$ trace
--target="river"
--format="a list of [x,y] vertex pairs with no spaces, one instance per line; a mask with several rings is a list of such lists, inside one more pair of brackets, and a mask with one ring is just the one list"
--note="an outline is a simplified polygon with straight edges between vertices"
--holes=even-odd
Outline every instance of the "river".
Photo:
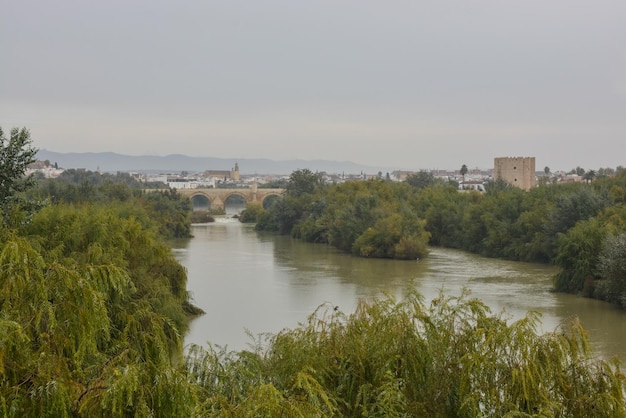
[[595,355],[606,358],[617,355],[622,361],[626,361],[626,313],[606,303],[575,296],[550,292],[551,280],[556,271],[552,266],[490,259],[455,250],[432,248],[429,257],[416,261],[381,260],[351,257],[325,245],[304,243],[288,237],[257,233],[251,224],[242,224],[232,219],[219,219],[214,223],[191,226],[194,238],[177,243],[174,248],[175,255],[188,272],[188,288],[195,304],[207,313],[192,322],[184,343],[206,345],[207,341],[234,350],[247,349],[261,333],[276,333],[285,328],[292,328],[303,322],[319,305],[338,306],[344,313],[351,313],[360,299],[378,297],[385,292],[400,298],[411,281],[428,302],[442,291],[450,295],[459,295],[464,287],[470,290],[471,296],[483,300],[495,313],[503,311],[511,319],[522,318],[530,309],[541,313],[542,331],[552,331],[564,320],[577,315],[588,333]]

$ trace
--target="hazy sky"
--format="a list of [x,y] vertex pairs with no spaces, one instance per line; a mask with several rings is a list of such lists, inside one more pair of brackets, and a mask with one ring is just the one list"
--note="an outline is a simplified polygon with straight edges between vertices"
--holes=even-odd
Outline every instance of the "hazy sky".
[[0,127],[28,127],[36,147],[61,152],[111,151],[134,155],[165,155],[175,153],[226,158],[327,159],[406,169],[492,167],[494,156],[535,156],[538,170],[626,166],[626,0],[221,0],[72,0],[4,0],[0,12]]

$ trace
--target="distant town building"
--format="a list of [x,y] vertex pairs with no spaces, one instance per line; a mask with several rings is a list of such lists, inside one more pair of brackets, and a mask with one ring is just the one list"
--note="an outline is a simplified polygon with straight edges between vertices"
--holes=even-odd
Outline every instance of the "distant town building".
[[535,168],[535,157],[498,157],[494,159],[494,180],[498,180],[501,179],[511,184],[524,190],[529,190],[536,185]]
[[405,181],[408,176],[416,173],[414,171],[396,170],[391,173],[391,175],[395,180],[400,181]]
[[28,175],[35,173],[40,173],[46,178],[55,178],[61,175],[65,170],[61,168],[59,168],[57,164],[52,165],[47,161],[42,161],[38,160],[27,167],[25,174]]
[[168,186],[173,189],[194,189],[198,187],[198,182],[196,179],[192,179],[181,177],[168,177],[166,182]]
[[239,167],[238,163],[235,163],[235,167],[229,171],[227,170],[206,170],[203,174],[204,177],[216,177],[238,181],[240,180],[240,176]]
[[571,182],[581,182],[583,181],[583,177],[576,174],[562,174],[558,176],[558,182],[570,183]]
[[473,190],[481,192],[485,192],[486,191],[484,181],[480,180],[466,180],[468,181],[463,181],[459,182],[459,190]]

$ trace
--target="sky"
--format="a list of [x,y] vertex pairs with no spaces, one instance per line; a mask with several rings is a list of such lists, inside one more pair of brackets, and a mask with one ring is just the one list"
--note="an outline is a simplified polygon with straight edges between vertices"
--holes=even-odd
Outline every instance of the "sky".
[[37,148],[60,152],[114,152],[131,155],[185,155],[220,158],[323,159],[410,170],[427,169],[492,168],[494,157],[535,156],[537,169],[568,170],[578,166],[588,169],[626,165],[626,1],[622,0],[113,0],[4,0],[0,17],[0,125],[6,133],[13,127],[27,127]]

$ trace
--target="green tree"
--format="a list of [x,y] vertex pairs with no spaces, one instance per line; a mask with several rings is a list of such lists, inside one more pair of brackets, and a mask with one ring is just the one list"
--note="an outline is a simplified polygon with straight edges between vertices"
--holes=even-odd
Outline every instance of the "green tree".
[[417,173],[408,175],[405,182],[416,188],[421,189],[431,186],[436,183],[436,179],[432,174],[422,170]]
[[598,273],[601,279],[599,283],[597,292],[601,294],[602,298],[620,306],[626,309],[626,231],[621,233],[607,237],[604,242],[599,256],[598,269]]
[[459,193],[456,187],[446,186],[428,188],[420,193],[418,199],[425,204],[424,208],[417,211],[426,221],[425,229],[431,233],[431,245],[440,245],[446,247],[460,248],[462,232],[461,227],[464,209],[467,195]]
[[597,218],[593,217],[584,221],[579,222],[565,234],[557,234],[554,262],[562,269],[555,278],[555,290],[574,293],[584,291],[589,297],[592,290],[585,288],[587,282],[591,282],[596,274],[598,265],[598,256],[608,232],[606,225]]
[[500,179],[487,181],[485,184],[485,189],[487,193],[497,193],[503,190],[506,190],[515,187],[502,178],[498,178]]
[[588,183],[592,182],[595,177],[596,177],[596,173],[595,170],[589,170],[583,174],[583,179]]
[[168,247],[158,242],[152,232],[143,230],[137,222],[106,210],[55,205],[38,212],[24,232],[28,239],[9,231],[5,241],[0,244],[0,356],[0,415],[9,416],[190,416],[193,394],[184,369],[177,366],[182,356],[182,337],[188,320],[183,310],[187,298],[184,269],[173,259]]
[[28,165],[36,161],[35,157],[37,153],[37,149],[32,147],[32,141],[28,130],[24,128],[21,129],[13,128],[10,133],[10,137],[6,138],[2,129],[0,127],[0,212],[2,215],[4,225],[10,220],[13,211],[18,211],[29,206],[20,194],[34,185],[33,176],[25,176]]
[[284,188],[287,184],[287,180],[285,179],[278,179],[274,180],[271,180],[265,183],[259,184],[258,183],[258,188]]
[[239,221],[243,223],[253,223],[257,222],[257,221],[264,211],[263,206],[258,203],[250,203],[246,205],[246,209],[242,211],[239,217]]
[[607,190],[597,190],[588,185],[574,184],[572,190],[564,190],[564,192],[556,196],[554,209],[546,220],[546,226],[553,237],[558,233],[565,233],[578,222],[597,215],[610,204],[611,200]]
[[116,202],[123,203],[128,213],[133,212],[136,217],[142,220],[143,227],[150,227],[157,225],[160,233],[167,238],[185,238],[190,236],[190,229],[192,206],[190,199],[181,195],[174,189],[165,188],[146,193],[143,189],[145,185],[126,173],[104,174],[88,171],[71,170],[66,170],[58,179],[48,179],[41,181],[38,187],[31,190],[32,198],[48,200],[53,203],[86,204],[110,204]]
[[352,246],[352,252],[356,255],[367,257],[404,259],[410,259],[414,260],[426,256],[428,252],[427,247],[428,240],[430,235],[424,232],[422,223],[417,220],[411,223],[411,217],[398,213],[393,213],[380,219],[372,226],[366,229],[354,242]]
[[464,164],[463,164],[460,170],[460,174],[462,175],[463,181],[465,181],[465,175],[467,174],[468,170],[467,166]]
[[600,178],[604,178],[612,176],[615,174],[615,169],[607,167],[605,168],[602,167],[597,170],[597,177]]
[[285,187],[285,195],[295,198],[298,198],[305,194],[311,194],[324,185],[324,181],[320,173],[314,173],[308,169],[303,169],[292,172]]

